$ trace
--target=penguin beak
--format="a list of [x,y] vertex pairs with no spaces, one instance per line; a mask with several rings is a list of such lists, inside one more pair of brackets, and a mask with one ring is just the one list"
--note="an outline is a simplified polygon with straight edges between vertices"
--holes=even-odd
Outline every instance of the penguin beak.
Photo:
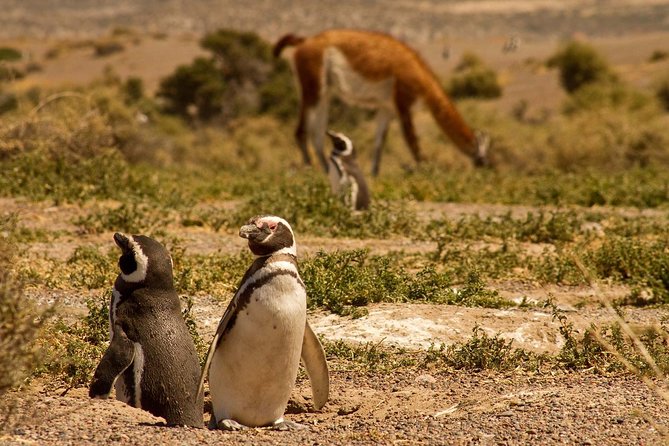
[[260,232],[260,229],[254,224],[248,224],[241,227],[239,232],[239,236],[243,238],[251,240],[257,238]]
[[267,238],[271,231],[265,223],[260,229],[256,224],[248,224],[241,227],[239,232],[239,236],[248,240],[260,243]]
[[129,238],[123,234],[116,232],[113,237],[116,244],[122,251],[124,253],[129,252],[127,251],[131,250]]
[[327,130],[326,133],[331,139],[333,143],[338,139],[338,137],[337,133],[330,130]]

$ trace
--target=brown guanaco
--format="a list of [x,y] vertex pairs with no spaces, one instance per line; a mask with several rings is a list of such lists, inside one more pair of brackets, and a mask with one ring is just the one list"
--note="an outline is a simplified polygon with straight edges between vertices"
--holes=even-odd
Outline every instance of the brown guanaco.
[[402,42],[384,33],[349,29],[332,29],[310,37],[300,37],[290,33],[282,37],[274,45],[274,54],[277,58],[285,47],[294,46],[294,68],[300,85],[301,99],[298,124],[295,135],[305,163],[311,164],[307,139],[311,140],[323,168],[327,171],[327,160],[323,152],[324,140],[327,128],[329,101],[331,95],[336,95],[346,102],[355,105],[376,109],[378,126],[375,137],[372,173],[378,175],[382,150],[390,122],[395,115],[399,117],[403,136],[416,162],[424,160],[418,141],[411,114],[411,107],[420,100],[424,102],[437,123],[463,153],[470,157],[477,166],[487,165],[488,136],[469,127],[449,99],[436,76],[417,52]]

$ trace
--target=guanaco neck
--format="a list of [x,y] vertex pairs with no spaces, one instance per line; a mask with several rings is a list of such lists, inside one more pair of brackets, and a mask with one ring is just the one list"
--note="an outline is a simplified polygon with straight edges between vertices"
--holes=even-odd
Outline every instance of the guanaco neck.
[[441,128],[452,140],[460,151],[472,159],[476,159],[478,155],[477,138],[473,131],[465,122],[460,114],[449,99],[436,79],[434,79],[425,86],[423,94],[425,102],[437,123]]

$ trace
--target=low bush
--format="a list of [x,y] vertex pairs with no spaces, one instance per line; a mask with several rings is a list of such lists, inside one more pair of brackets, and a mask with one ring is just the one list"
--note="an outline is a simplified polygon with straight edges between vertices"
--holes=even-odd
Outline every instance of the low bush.
[[519,368],[533,370],[538,368],[542,362],[549,360],[521,349],[513,347],[513,341],[503,339],[497,334],[491,337],[479,326],[474,326],[471,338],[467,341],[446,346],[442,344],[439,348],[432,345],[426,354],[426,362],[438,362],[453,368],[477,371],[488,370],[511,370]]
[[655,95],[664,109],[665,111],[669,112],[669,76],[665,76],[656,82],[655,91]]
[[502,89],[495,71],[487,67],[479,57],[472,53],[464,53],[461,61],[456,68],[456,73],[451,79],[449,84],[446,89],[451,97],[456,98],[495,98],[501,96]]
[[226,122],[237,117],[258,113],[270,113],[282,118],[288,117],[297,107],[297,100],[289,67],[285,60],[272,58],[270,45],[253,32],[244,32],[222,29],[203,36],[200,45],[213,56],[196,58],[190,65],[179,66],[174,73],[162,80],[157,95],[167,101],[168,110],[184,117],[197,117],[202,120],[220,119]]
[[450,274],[438,271],[432,266],[425,266],[413,274],[408,271],[396,260],[388,256],[370,256],[366,250],[354,250],[329,253],[319,252],[315,257],[303,259],[300,264],[300,270],[310,298],[309,303],[310,307],[323,307],[337,314],[350,314],[357,316],[364,314],[364,306],[377,302],[425,302],[494,308],[506,307],[514,304],[500,297],[496,291],[487,289],[477,273],[470,273],[459,288]]
[[22,53],[20,50],[10,47],[0,47],[0,62],[12,62],[20,60],[22,57]]
[[586,85],[594,83],[615,81],[617,78],[609,66],[608,62],[591,46],[585,43],[576,41],[572,41],[567,43],[546,61],[548,66],[558,68],[560,75],[560,81],[562,85],[568,93],[573,93]]

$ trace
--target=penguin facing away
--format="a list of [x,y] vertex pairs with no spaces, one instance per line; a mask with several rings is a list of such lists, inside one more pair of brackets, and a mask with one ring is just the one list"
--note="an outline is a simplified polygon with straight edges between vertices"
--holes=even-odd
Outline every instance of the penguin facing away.
[[123,251],[118,263],[121,271],[114,284],[109,314],[111,342],[95,371],[89,390],[89,396],[93,398],[107,398],[115,386],[116,398],[132,406],[146,410],[156,416],[163,417],[168,425],[185,425],[203,428],[203,396],[197,389],[200,370],[194,343],[182,316],[179,299],[173,285],[172,260],[166,248],[161,244],[146,236],[114,233],[114,242]]
[[256,258],[244,275],[234,296],[224,313],[210,347],[200,380],[200,391],[208,374],[213,413],[209,427],[233,430],[249,427],[271,427],[277,429],[298,429],[304,426],[283,419],[283,415],[294,386],[301,357],[311,382],[314,408],[319,409],[326,403],[329,393],[329,375],[324,351],[319,341],[306,320],[306,291],[297,269],[296,245],[292,229],[284,219],[274,216],[256,216],[240,229],[239,236],[248,239],[248,246]]
[[355,210],[364,210],[369,208],[370,202],[370,192],[362,172],[357,163],[355,150],[352,141],[345,134],[329,131],[327,133],[331,139],[333,144],[333,148],[328,163],[328,175],[331,188],[334,194],[343,198],[345,204]]

